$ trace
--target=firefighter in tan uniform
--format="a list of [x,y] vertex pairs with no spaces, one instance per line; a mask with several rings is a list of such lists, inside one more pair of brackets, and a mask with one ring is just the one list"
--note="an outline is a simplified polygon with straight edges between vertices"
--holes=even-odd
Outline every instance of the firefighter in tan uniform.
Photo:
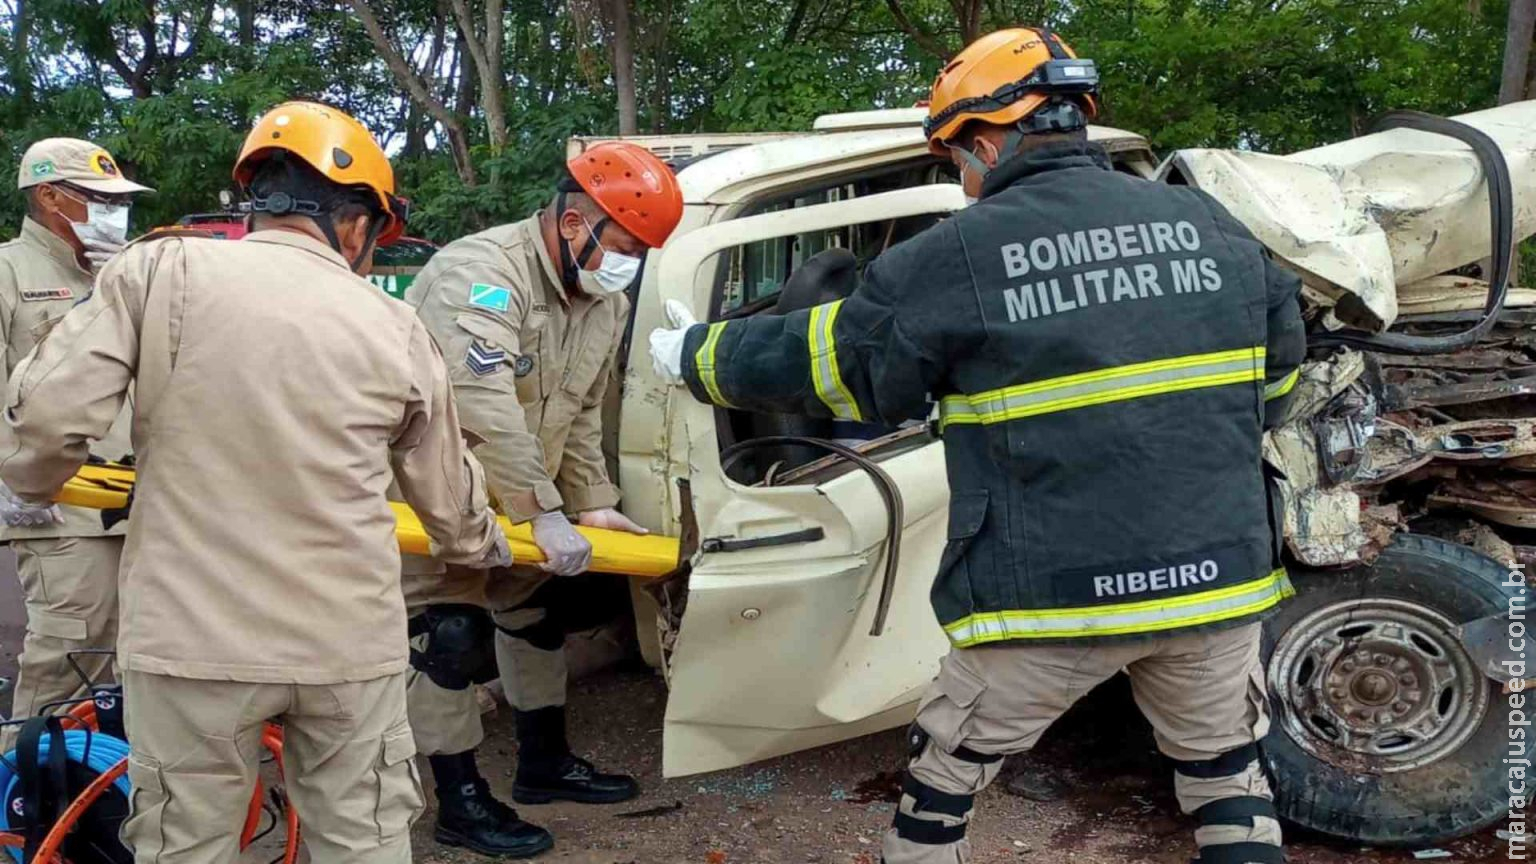
[[512,522],[530,521],[547,563],[488,574],[448,566],[445,580],[422,585],[417,574],[433,572],[435,561],[407,560],[406,591],[418,640],[409,703],[419,748],[430,756],[439,802],[437,838],[488,854],[527,855],[550,846],[549,833],[519,820],[512,809],[491,797],[476,768],[474,750],[483,738],[471,681],[489,679],[492,663],[474,651],[487,622],[472,623],[482,602],[494,616],[495,663],[515,714],[520,756],[512,798],[519,803],[623,801],[639,793],[633,778],[602,774],[573,754],[566,737],[564,636],[584,612],[580,583],[569,580],[590,566],[591,548],[565,515],[583,525],[645,533],[615,509],[620,495],[608,476],[601,447],[601,412],[630,307],[624,291],[636,278],[645,250],[662,246],[682,215],[682,197],[670,168],[642,147],[621,143],[598,145],[573,159],[551,205],[527,219],[455,241],[435,255],[405,294],[447,357],[462,422],[484,464],[491,495]]
[[[89,141],[47,138],[30,146],[22,158],[17,186],[25,194],[27,214],[18,238],[0,247],[0,338],[4,346],[3,370],[5,378],[72,306],[89,293],[93,271],[124,246],[132,195],[150,190],[123,177],[110,153]],[[12,717],[38,714],[45,706],[86,695],[86,685],[69,661],[72,652],[113,649],[117,630],[117,572],[125,524],[104,527],[102,513],[65,506],[31,519],[16,509],[5,510],[6,491],[0,486],[0,509],[5,525],[0,534],[13,548],[27,609],[27,630],[12,702]],[[91,448],[93,456],[118,462],[130,453],[127,410]],[[74,654],[76,662],[93,683],[105,680],[111,668],[109,654]],[[0,753],[8,749],[14,727],[0,731]]]
[[39,510],[86,459],[88,442],[105,434],[133,382],[139,479],[123,557],[119,661],[124,671],[133,809],[123,831],[140,864],[225,864],[236,860],[238,835],[257,773],[263,722],[282,722],[291,794],[315,864],[409,862],[409,826],[422,804],[405,704],[406,628],[394,519],[385,494],[393,480],[424,523],[440,558],[503,567],[511,558],[487,500],[478,466],[464,451],[444,361],[415,314],[362,279],[376,241],[399,235],[405,218],[386,156],[361,124],[337,110],[309,103],[287,103],[262,117],[247,140],[234,174],[252,202],[251,233],[239,242],[177,236],[135,243],[103,268],[91,295],[71,311],[12,377],[0,447],[0,479]]

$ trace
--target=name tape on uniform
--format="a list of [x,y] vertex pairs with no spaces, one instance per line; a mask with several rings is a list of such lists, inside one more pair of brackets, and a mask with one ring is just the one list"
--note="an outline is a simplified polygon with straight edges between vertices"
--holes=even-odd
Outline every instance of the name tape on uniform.
[[[1029,241],[1004,244],[999,249],[1007,278],[1026,280],[1002,292],[1010,324],[1096,306],[1165,296],[1220,291],[1224,281],[1214,258],[1194,255],[1202,249],[1202,238],[1193,223],[1181,221],[1132,223],[1040,236]],[[1167,256],[1186,255],[1156,263],[1146,262],[1105,267],[1054,276],[1055,271],[1154,255]]]
[[20,292],[21,300],[25,302],[35,302],[74,299],[74,293],[70,287],[59,287],[57,288],[24,290]]
[[483,283],[475,283],[470,286],[468,301],[469,305],[501,312],[509,311],[511,300],[511,292],[509,288]]

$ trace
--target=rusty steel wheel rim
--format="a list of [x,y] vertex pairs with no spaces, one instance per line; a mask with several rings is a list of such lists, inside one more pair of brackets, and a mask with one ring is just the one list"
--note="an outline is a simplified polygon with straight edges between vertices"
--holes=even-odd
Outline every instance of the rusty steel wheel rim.
[[1364,598],[1325,606],[1300,619],[1277,640],[1268,671],[1268,685],[1277,698],[1277,723],[1303,750],[1324,761],[1368,773],[1387,774],[1422,768],[1454,752],[1474,734],[1488,711],[1489,688],[1474,662],[1454,635],[1454,624],[1435,610],[1414,602],[1384,598]]

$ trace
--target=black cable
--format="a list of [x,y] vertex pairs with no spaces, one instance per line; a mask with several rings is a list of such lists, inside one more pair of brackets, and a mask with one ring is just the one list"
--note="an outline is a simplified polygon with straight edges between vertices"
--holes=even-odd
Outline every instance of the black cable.
[[264,802],[261,806],[261,812],[270,817],[272,821],[270,825],[256,833],[251,837],[250,844],[253,845],[267,836],[275,829],[281,820],[278,813],[274,809]]
[[1508,165],[1498,144],[1484,132],[1461,122],[1413,111],[1394,111],[1382,116],[1374,126],[1374,131],[1405,128],[1452,137],[1468,145],[1481,165],[1489,192],[1492,263],[1487,297],[1482,315],[1472,327],[1462,332],[1443,336],[1424,336],[1390,332],[1377,333],[1355,330],[1344,330],[1318,333],[1309,339],[1310,344],[1326,346],[1353,346],[1388,353],[1412,355],[1428,355],[1450,352],[1475,344],[1495,326],[1506,299],[1514,252],[1513,191]]
[[887,553],[880,595],[870,636],[882,636],[888,614],[899,565],[901,535],[904,524],[904,510],[900,490],[890,476],[872,460],[850,448],[824,439],[800,436],[768,436],[738,442],[727,447],[721,453],[722,469],[728,471],[745,452],[763,447],[789,445],[808,446],[825,450],[845,459],[866,473],[872,480],[883,501],[887,515]]

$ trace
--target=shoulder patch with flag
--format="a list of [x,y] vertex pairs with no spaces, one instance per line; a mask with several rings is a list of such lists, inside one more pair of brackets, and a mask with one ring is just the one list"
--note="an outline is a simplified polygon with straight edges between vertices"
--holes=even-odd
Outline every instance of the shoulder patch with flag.
[[467,368],[477,377],[491,374],[497,371],[507,360],[507,352],[501,349],[493,348],[478,341],[472,341],[467,352],[465,363]]
[[468,301],[469,305],[505,313],[510,308],[511,296],[510,288],[482,283],[475,283],[470,286]]

